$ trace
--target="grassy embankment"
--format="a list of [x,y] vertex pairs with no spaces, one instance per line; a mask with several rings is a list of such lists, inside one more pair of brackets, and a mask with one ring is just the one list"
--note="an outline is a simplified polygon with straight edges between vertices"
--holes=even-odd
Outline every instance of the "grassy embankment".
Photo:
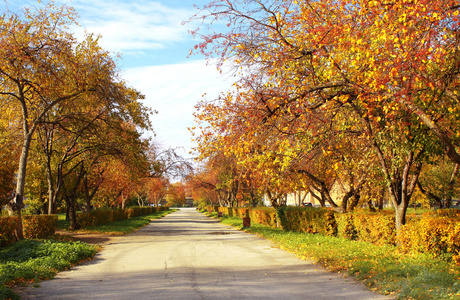
[[[399,253],[397,247],[387,245],[379,246],[363,242],[351,241],[346,239],[312,234],[289,232],[253,223],[250,228],[243,228],[241,219],[236,217],[223,217],[220,221],[227,225],[231,225],[270,240],[277,244],[280,248],[296,254],[299,258],[312,260],[332,271],[342,273],[346,276],[353,276],[369,288],[382,294],[390,294],[395,295],[396,299],[460,299],[460,267],[453,264],[448,257],[434,257],[428,254],[413,254],[409,255]],[[216,218],[216,212],[210,215]]]
[[[19,299],[18,296],[9,288],[15,285],[34,283],[38,286],[38,282],[41,280],[52,278],[59,272],[84,261],[92,259],[100,247],[73,240],[71,237],[56,235],[51,239],[41,240],[25,240],[18,242],[6,247],[0,248],[0,299]],[[169,210],[154,213],[125,220],[87,228],[79,232],[101,233],[118,235],[129,234],[146,225],[152,220],[160,218],[174,211],[175,210]],[[65,215],[59,215],[58,228],[63,229],[68,228],[68,222],[65,221]]]

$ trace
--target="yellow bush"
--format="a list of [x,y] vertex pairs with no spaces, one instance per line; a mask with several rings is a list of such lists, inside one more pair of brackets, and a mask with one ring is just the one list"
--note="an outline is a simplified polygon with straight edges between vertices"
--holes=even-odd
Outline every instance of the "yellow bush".
[[364,241],[379,245],[386,244],[394,245],[396,241],[395,217],[386,213],[366,213],[358,212],[353,214],[353,223],[355,228],[357,232],[358,239]]
[[336,214],[336,220],[338,228],[338,236],[341,237],[351,240],[357,240],[358,236],[357,231],[354,225],[354,219],[353,214],[349,213],[345,213],[341,214]]
[[437,256],[447,253],[451,253],[453,261],[460,265],[460,224],[456,216],[451,217],[443,216],[438,216],[443,213],[435,215],[425,215],[417,222],[411,222],[405,225],[399,233],[397,239],[400,251],[405,253],[414,252],[418,252],[422,253],[427,252],[431,253]]
[[277,227],[277,223],[276,210],[272,208],[258,207],[260,208],[255,208],[250,210],[250,214],[251,220],[252,222],[272,227]]
[[284,212],[283,223],[282,225],[284,229],[292,231],[302,232],[309,233],[317,233],[332,236],[337,236],[337,224],[334,216],[334,212],[330,210],[312,208],[290,207],[286,207]]

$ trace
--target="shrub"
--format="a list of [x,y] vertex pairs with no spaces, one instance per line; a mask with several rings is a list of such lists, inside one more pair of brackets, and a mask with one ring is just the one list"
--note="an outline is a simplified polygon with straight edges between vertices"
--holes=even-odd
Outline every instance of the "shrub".
[[349,213],[345,213],[341,214],[337,214],[335,215],[338,228],[338,236],[344,238],[351,240],[357,240],[358,238],[358,234],[354,224],[354,219],[353,214]]
[[460,221],[460,209],[439,209],[435,212],[439,216],[446,217]]
[[258,208],[251,209],[250,212],[250,217],[252,222],[272,227],[277,227],[277,221],[276,210],[272,208],[260,207],[256,207]]
[[333,211],[323,209],[313,208],[290,207],[286,207],[284,211],[284,216],[281,220],[283,224],[283,228],[287,230],[292,231],[308,233],[318,233],[331,236],[337,236],[337,224],[335,220],[334,213]]
[[433,217],[423,217],[419,222],[410,222],[402,227],[397,239],[400,251],[405,253],[414,252],[424,253],[425,252],[429,252],[437,256],[451,252],[454,256],[458,256],[459,247],[458,242],[460,238],[459,235],[460,228],[456,221],[446,217],[431,216]]
[[392,245],[396,245],[396,239],[395,216],[385,213],[377,213],[359,212],[355,212],[353,218],[353,223],[358,235],[359,240],[372,243],[378,245],[387,244]]
[[16,240],[15,234],[15,230],[17,226],[17,221],[18,221],[17,217],[1,217],[0,220],[0,246],[4,246],[8,245],[12,243]]
[[94,210],[87,213],[77,213],[77,219],[82,227],[96,226],[116,221],[119,221],[139,216],[150,214],[156,211],[168,210],[168,207],[164,207],[156,208],[148,206],[150,207],[133,207],[125,209],[118,209],[114,210],[110,209],[106,209]]
[[249,208],[233,208],[233,215],[242,218],[247,217],[245,216],[249,215]]
[[21,218],[23,218],[23,225],[24,237],[27,239],[37,239],[48,238],[54,234],[57,226],[58,217],[55,215],[25,215]]

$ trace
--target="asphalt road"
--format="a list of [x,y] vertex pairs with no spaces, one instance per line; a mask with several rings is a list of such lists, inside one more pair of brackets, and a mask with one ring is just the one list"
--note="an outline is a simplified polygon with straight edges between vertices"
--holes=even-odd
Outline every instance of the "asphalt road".
[[292,254],[276,248],[271,242],[221,224],[199,213],[193,209],[182,209],[177,212],[155,221],[132,235],[112,239],[98,254],[94,260],[58,274],[54,279],[41,282],[38,288],[28,287],[19,290],[22,299],[208,299],[351,299],[355,300],[374,299],[392,299],[367,290],[360,284],[349,278],[343,278],[338,274],[330,273],[311,262],[300,260]]

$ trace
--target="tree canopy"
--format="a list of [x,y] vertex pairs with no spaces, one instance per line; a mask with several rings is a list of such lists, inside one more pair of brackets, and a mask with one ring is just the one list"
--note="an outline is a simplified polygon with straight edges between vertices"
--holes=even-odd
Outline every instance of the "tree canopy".
[[[266,180],[272,188],[286,193],[300,188],[295,185],[301,182],[304,187],[315,186],[323,198],[334,206],[328,192],[331,182],[339,180],[348,184],[350,195],[358,197],[378,182],[383,182],[395,210],[398,229],[405,221],[405,212],[416,186],[423,165],[432,157],[444,155],[455,163],[460,163],[458,151],[460,134],[458,92],[460,6],[453,0],[434,1],[430,0],[381,1],[353,0],[329,1],[298,1],[292,0],[270,1],[221,1],[210,2],[192,19],[203,20],[202,26],[192,33],[203,39],[195,48],[197,52],[218,59],[220,66],[231,64],[240,79],[228,93],[223,93],[217,101],[200,103],[196,117],[198,124],[196,141],[202,159],[218,152],[233,156],[240,165],[247,166],[262,180]],[[215,22],[227,23],[227,29],[216,32]]]

